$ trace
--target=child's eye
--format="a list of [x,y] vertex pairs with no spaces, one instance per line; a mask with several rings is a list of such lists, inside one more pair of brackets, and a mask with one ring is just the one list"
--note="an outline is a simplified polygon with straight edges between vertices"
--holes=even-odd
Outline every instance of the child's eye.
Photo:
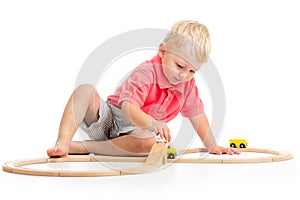
[[183,66],[182,66],[176,63],[177,67],[183,69],[185,67]]
[[194,70],[190,70],[190,73],[194,74],[196,72]]

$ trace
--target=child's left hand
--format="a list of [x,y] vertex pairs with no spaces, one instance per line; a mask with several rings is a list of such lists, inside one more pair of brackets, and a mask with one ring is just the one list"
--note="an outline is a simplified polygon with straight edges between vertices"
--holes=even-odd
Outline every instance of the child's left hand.
[[240,151],[237,149],[233,148],[229,148],[223,147],[217,145],[215,146],[211,149],[210,149],[209,153],[214,154],[220,155],[223,154],[227,154],[231,155],[236,154],[240,154]]

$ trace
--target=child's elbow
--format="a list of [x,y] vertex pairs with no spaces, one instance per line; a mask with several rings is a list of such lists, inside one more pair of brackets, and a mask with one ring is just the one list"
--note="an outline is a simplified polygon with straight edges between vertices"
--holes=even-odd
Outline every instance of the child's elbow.
[[128,101],[124,101],[123,103],[122,101],[121,109],[123,117],[127,120],[130,121],[129,118],[130,120],[130,108],[131,110],[130,106],[130,103]]

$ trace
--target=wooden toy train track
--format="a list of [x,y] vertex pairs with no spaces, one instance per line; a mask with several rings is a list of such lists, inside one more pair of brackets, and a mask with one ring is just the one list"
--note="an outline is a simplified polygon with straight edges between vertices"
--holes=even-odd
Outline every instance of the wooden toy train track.
[[[124,157],[102,156],[84,155],[86,156],[71,156],[60,158],[44,158],[28,160],[23,160],[8,162],[3,165],[3,171],[19,174],[45,176],[65,176],[69,177],[92,176],[113,176],[144,173],[152,171],[159,168],[165,164],[170,163],[250,163],[273,162],[282,161],[292,159],[292,154],[288,152],[281,152],[273,150],[248,148],[240,149],[241,152],[246,152],[270,154],[270,156],[247,158],[212,158],[208,157],[200,158],[190,158],[178,157],[174,159],[167,159],[167,153],[168,143],[156,143],[152,148],[148,157]],[[52,163],[55,162],[139,162],[144,163],[142,166],[125,169],[103,170],[76,171],[74,170],[44,170],[28,168],[26,166],[35,164]],[[180,153],[183,154],[181,155],[202,152],[207,152],[206,149],[200,148],[196,148],[194,149],[188,149]]]

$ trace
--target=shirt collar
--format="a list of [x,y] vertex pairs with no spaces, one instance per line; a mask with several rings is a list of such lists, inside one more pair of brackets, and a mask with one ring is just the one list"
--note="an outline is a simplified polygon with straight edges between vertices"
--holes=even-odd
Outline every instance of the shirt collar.
[[151,62],[153,65],[156,77],[156,81],[160,88],[163,89],[167,89],[176,90],[180,92],[180,93],[184,93],[184,91],[185,85],[189,82],[180,83],[174,86],[175,85],[170,84],[170,83],[165,76],[162,69],[162,64],[161,57],[158,55],[156,55],[151,61]]

